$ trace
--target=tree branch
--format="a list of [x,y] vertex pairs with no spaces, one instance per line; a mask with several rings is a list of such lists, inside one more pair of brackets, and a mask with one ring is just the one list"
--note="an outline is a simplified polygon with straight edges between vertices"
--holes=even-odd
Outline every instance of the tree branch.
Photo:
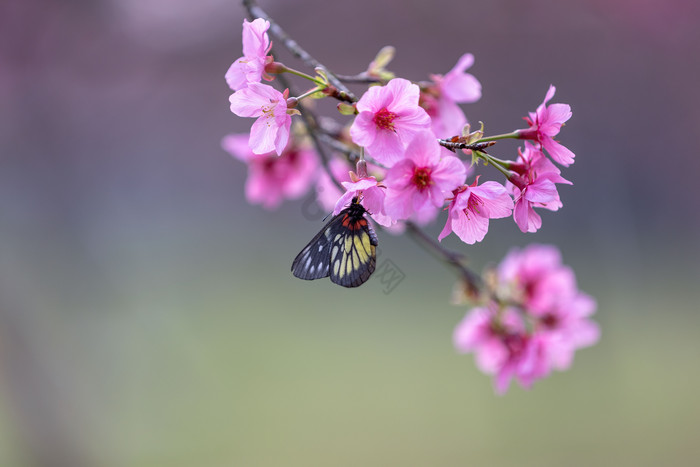
[[333,149],[345,155],[348,160],[352,163],[357,162],[360,158],[359,153],[355,151],[350,147],[329,134],[324,132],[319,132],[318,137],[322,141]]
[[287,34],[278,24],[271,19],[267,13],[258,6],[254,0],[243,0],[243,4],[247,10],[250,17],[254,19],[259,17],[270,22],[270,33],[284,44],[285,47],[294,55],[312,68],[320,68],[323,70],[331,84],[337,88],[340,92],[345,94],[346,100],[353,102],[357,102],[357,97],[330,71],[307,52],[292,39]]
[[367,72],[363,72],[356,75],[335,75],[338,79],[345,83],[362,84],[368,84],[381,83],[383,82],[381,78],[369,76]]
[[[472,271],[462,264],[462,256],[444,248],[413,222],[406,222],[407,229],[417,243],[455,269],[461,278],[474,293],[482,288],[482,281],[479,275]],[[327,75],[330,82],[339,90],[355,101],[358,100],[339,79],[288,36],[266,13],[255,4],[254,0],[242,0],[251,18],[261,18],[270,22],[270,32],[283,43],[289,51],[310,66],[323,69]],[[348,156],[355,156],[354,151],[349,151],[347,147],[325,132],[318,124],[318,120],[308,108],[298,104],[302,116],[308,133],[321,159],[322,165],[335,184],[344,192],[344,187],[337,181],[330,170],[329,159],[322,146],[320,139]],[[495,142],[477,143],[470,145],[463,143],[455,143],[445,140],[438,140],[440,144],[452,150],[461,149],[475,149],[480,150],[493,144]],[[288,87],[288,82],[279,74],[278,76],[283,86]],[[334,139],[335,143],[329,141]]]
[[438,139],[438,143],[442,146],[452,151],[461,150],[463,149],[474,150],[485,152],[484,149],[494,145],[497,141],[479,142],[475,143],[457,142],[452,141],[443,139]]
[[[323,136],[316,116],[300,102],[298,101],[297,106],[300,112],[306,132],[311,139],[312,143],[320,158],[322,166],[329,176],[334,184],[339,188],[342,193],[346,190],[333,175],[330,169],[330,157],[329,157],[320,141],[319,136]],[[290,84],[284,76],[278,74],[277,78],[284,88],[289,88]]]
[[449,265],[454,268],[460,277],[469,288],[471,292],[478,292],[483,287],[483,282],[480,276],[462,264],[463,255],[446,249],[413,222],[407,220],[406,224],[407,230],[413,238],[419,240],[419,244]]

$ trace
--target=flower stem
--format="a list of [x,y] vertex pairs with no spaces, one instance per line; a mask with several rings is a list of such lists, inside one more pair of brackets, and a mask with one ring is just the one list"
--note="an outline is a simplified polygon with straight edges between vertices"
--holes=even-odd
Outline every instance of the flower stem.
[[491,156],[487,153],[480,151],[474,151],[475,155],[493,166],[509,179],[513,175],[506,167],[507,162]]
[[322,90],[324,86],[318,86],[314,88],[313,88],[310,90],[298,96],[297,95],[297,100],[300,100],[313,94],[317,93],[317,92]]
[[326,83],[323,82],[319,79],[297,70],[290,68],[283,64],[280,71],[288,73],[304,78],[313,82],[320,87],[316,90],[320,90],[326,87]]
[[481,142],[496,141],[506,139],[517,139],[519,138],[518,131],[513,131],[515,132],[503,134],[480,138],[477,142]]

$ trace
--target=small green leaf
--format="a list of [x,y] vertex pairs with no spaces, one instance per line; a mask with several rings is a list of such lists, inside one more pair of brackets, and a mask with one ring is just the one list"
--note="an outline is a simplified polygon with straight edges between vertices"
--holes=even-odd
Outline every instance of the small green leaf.
[[386,67],[392,60],[395,54],[395,48],[391,46],[384,46],[378,53],[375,58],[370,64],[367,71],[368,76],[377,77],[384,81],[387,81],[395,77],[395,74],[387,70]]
[[357,113],[355,106],[350,104],[341,102],[337,106],[338,111],[343,115],[353,115]]
[[370,66],[371,69],[373,64],[376,69],[383,69],[393,60],[396,50],[393,46],[384,46],[378,53]]
[[327,85],[329,82],[327,74],[324,68],[320,67],[315,67],[315,71],[321,82],[322,82]]

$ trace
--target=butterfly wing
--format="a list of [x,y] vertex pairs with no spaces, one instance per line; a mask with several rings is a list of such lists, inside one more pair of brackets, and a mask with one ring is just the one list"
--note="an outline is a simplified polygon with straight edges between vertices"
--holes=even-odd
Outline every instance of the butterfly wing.
[[321,230],[301,251],[294,260],[291,269],[292,272],[295,277],[306,280],[312,280],[327,277],[329,277],[331,245],[331,231],[340,222],[345,212],[341,212],[327,223]]
[[376,255],[377,237],[368,221],[364,216],[364,209],[362,212],[352,211],[343,216],[339,214],[339,222],[327,231],[330,239],[330,278],[332,282],[345,287],[357,287],[364,283],[375,270],[376,262]]

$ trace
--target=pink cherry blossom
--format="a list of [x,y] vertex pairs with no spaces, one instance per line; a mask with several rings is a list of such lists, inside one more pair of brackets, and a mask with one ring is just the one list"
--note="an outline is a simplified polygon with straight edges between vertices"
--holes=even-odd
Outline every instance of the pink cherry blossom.
[[509,295],[522,304],[532,314],[537,315],[545,313],[551,308],[553,303],[559,302],[561,297],[573,297],[577,292],[575,277],[572,270],[563,264],[559,250],[555,246],[533,244],[523,249],[515,248],[510,251],[498,266],[498,277],[500,282],[508,288]]
[[509,297],[510,301],[520,303],[527,314],[536,319],[537,325],[535,330],[541,345],[545,346],[546,358],[552,368],[562,370],[567,369],[571,363],[576,349],[592,345],[599,339],[599,330],[597,325],[589,319],[597,307],[593,298],[579,291],[573,270],[562,263],[560,251],[553,246],[535,244],[523,249],[512,249],[498,266],[498,277],[503,287],[501,293]]
[[531,315],[539,317],[543,322],[549,321],[548,329],[554,328],[550,315],[555,315],[557,324],[564,322],[564,317],[585,318],[591,315],[595,309],[595,303],[592,298],[580,292],[577,287],[575,275],[572,269],[562,263],[561,254],[555,246],[533,244],[523,249],[513,248],[501,262],[498,267],[498,277],[500,282],[507,286],[509,295],[522,304]]
[[453,337],[455,346],[459,352],[474,352],[478,369],[493,376],[496,392],[501,394],[507,391],[510,381],[514,379],[527,389],[535,380],[548,376],[552,370],[566,370],[571,364],[576,350],[597,343],[600,334],[598,326],[590,318],[596,307],[595,301],[589,296],[579,291],[573,271],[561,263],[561,254],[554,246],[531,245],[523,249],[514,249],[499,263],[497,274],[497,293],[501,303],[493,301],[482,307],[473,309],[456,328]]
[[542,223],[541,217],[534,209],[535,206],[548,208],[551,210],[556,210],[561,206],[554,182],[550,180],[548,176],[542,176],[526,186],[522,189],[515,187],[513,189],[513,194],[515,201],[515,206],[513,211],[514,219],[516,223],[522,232],[536,232],[541,227]]
[[[440,213],[440,207],[436,207],[431,204],[426,204],[423,208],[415,211],[410,214],[408,218],[404,219],[405,221],[409,221],[419,226],[426,226],[432,223],[436,220]],[[447,196],[447,192],[443,195]]]
[[251,150],[256,154],[264,154],[275,151],[280,155],[288,142],[291,123],[291,117],[287,111],[286,90],[284,94],[270,86],[259,83],[249,83],[247,87],[236,92],[230,96],[231,110],[234,114],[244,117],[258,117],[252,126],[249,142]]
[[483,240],[488,230],[489,218],[501,218],[510,216],[513,208],[513,201],[507,192],[505,187],[493,181],[488,181],[478,186],[476,180],[473,185],[460,187],[453,192],[454,196],[450,204],[447,222],[437,239],[441,240],[453,231],[463,242],[470,244]]
[[354,196],[360,196],[361,202],[363,206],[369,213],[373,220],[384,226],[391,226],[394,222],[384,213],[385,187],[381,184],[373,176],[369,176],[348,182],[341,182],[347,191],[337,200],[334,210],[333,215],[337,215],[340,211],[349,205]]
[[[326,170],[321,170],[316,183],[317,200],[322,208],[326,211],[333,211],[339,198],[343,195],[343,192],[330,177]],[[344,157],[335,157],[329,160],[329,168],[334,180],[342,184],[344,182],[351,182],[350,172],[353,168]],[[383,179],[385,175],[386,170],[371,163],[367,163],[367,172],[376,178]]]
[[562,205],[555,183],[571,184],[571,182],[561,177],[558,169],[536,147],[526,143],[524,151],[519,150],[519,161],[510,165],[510,169],[517,174],[511,177],[507,186],[513,195],[515,202],[513,213],[515,222],[522,232],[536,232],[541,226],[541,217],[533,208],[539,207],[554,211],[558,210]]
[[494,375],[494,384],[497,394],[505,394],[512,378],[516,378],[520,384],[527,388],[537,379],[546,376],[549,370],[543,349],[539,342],[525,332],[525,327],[516,309],[507,308],[499,312],[498,305],[492,302],[487,306],[471,310],[455,329],[453,337],[454,344],[458,351],[465,353],[474,352],[478,368],[485,373]]
[[431,131],[427,130],[415,137],[408,146],[405,159],[395,164],[388,172],[384,182],[387,187],[387,193],[385,203],[385,211],[388,216],[395,220],[407,219],[414,215],[421,217],[428,216],[437,212],[444,203],[445,199],[454,189],[463,184],[466,177],[466,170],[461,160],[453,156],[441,157],[441,151],[440,147]]
[[268,60],[267,54],[270,52],[271,44],[267,32],[270,26],[268,21],[259,18],[251,22],[244,20],[243,25],[242,41],[243,47],[243,56],[234,61],[226,73],[225,78],[230,88],[235,91],[243,89],[250,83],[259,83],[264,75],[265,66],[267,61],[271,61],[271,56]]
[[562,165],[567,167],[574,162],[574,153],[552,138],[559,133],[562,125],[572,116],[570,105],[557,103],[546,106],[547,102],[554,96],[556,88],[551,85],[542,104],[537,108],[535,112],[529,112],[529,117],[524,118],[530,126],[528,129],[518,130],[519,138],[535,141],[551,156],[553,160]]
[[292,140],[279,157],[274,153],[256,154],[251,151],[248,145],[248,135],[227,135],[222,141],[222,148],[249,166],[245,189],[246,197],[251,204],[262,204],[265,209],[276,209],[284,199],[295,199],[304,195],[312,185],[313,180],[318,168],[318,158],[312,150],[302,147],[296,146]]
[[455,66],[445,75],[440,84],[441,90],[443,95],[454,102],[461,103],[473,103],[480,99],[481,95],[481,84],[473,75],[464,72],[474,64],[474,56],[471,54],[464,54],[460,58]]
[[537,332],[546,343],[548,364],[553,368],[559,370],[566,370],[571,366],[575,351],[581,348],[591,346],[599,340],[600,332],[598,325],[589,319],[596,309],[596,304],[593,298],[577,291],[574,295],[567,297],[559,296],[557,301],[553,301],[548,311],[540,316]]
[[355,105],[359,113],[356,117],[350,129],[351,138],[354,143],[365,148],[370,156],[378,162],[390,167],[403,157],[406,146],[417,134],[430,128],[430,118],[423,108],[419,107],[419,87],[406,79],[394,78],[385,86],[374,86],[369,88]]
[[433,132],[443,138],[460,134],[467,120],[462,110],[457,104],[462,103],[473,103],[481,98],[481,84],[473,75],[464,72],[475,62],[472,54],[464,54],[453,68],[445,75],[430,75],[434,85],[425,87],[421,95],[421,106],[425,108],[431,118]]

